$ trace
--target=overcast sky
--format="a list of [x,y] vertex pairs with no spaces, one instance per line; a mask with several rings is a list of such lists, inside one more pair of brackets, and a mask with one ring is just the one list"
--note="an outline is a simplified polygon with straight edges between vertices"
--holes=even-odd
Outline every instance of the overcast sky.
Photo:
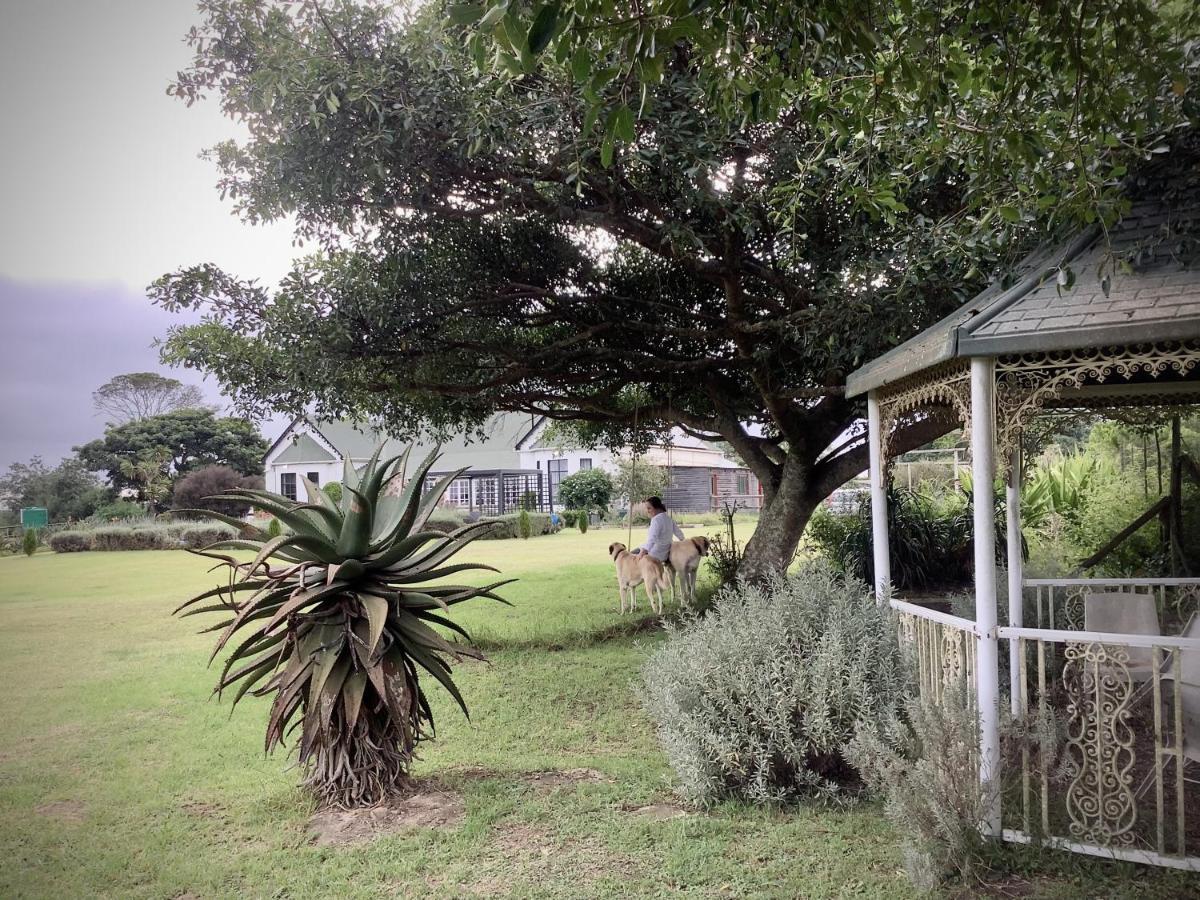
[[165,94],[170,78],[191,60],[183,35],[199,19],[191,0],[0,0],[0,115],[4,138],[0,148],[0,311],[0,469],[37,453],[54,463],[74,445],[100,435],[103,423],[92,413],[90,392],[115,374],[156,369],[188,382],[201,383],[196,374],[162,369],[150,344],[175,320],[149,304],[143,289],[156,276],[184,265],[209,261],[241,276],[277,282],[295,254],[287,223],[252,228],[239,222],[215,189],[216,168],[197,157],[201,149],[239,133],[211,101],[189,108]]

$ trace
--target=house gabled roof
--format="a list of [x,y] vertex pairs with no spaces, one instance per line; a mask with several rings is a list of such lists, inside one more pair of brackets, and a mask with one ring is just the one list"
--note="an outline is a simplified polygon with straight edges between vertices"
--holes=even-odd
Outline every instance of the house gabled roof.
[[[1138,202],[1110,231],[1107,241],[1099,228],[1089,229],[1063,244],[1034,251],[1018,268],[1018,280],[1009,288],[993,285],[940,322],[852,373],[847,380],[847,396],[858,396],[955,357],[992,356],[1200,338],[1200,254],[1195,251],[1200,238],[1200,191],[1189,191],[1173,198]],[[1058,275],[1065,270],[1074,275],[1071,287],[1060,286]]]
[[[284,449],[278,456],[274,456],[288,437],[295,438],[298,434],[308,438],[325,454],[338,461],[342,459],[340,452],[334,444],[324,435],[319,430],[314,423],[302,416],[296,416],[271,444],[263,457],[264,465],[270,459],[272,463],[279,462],[289,462],[283,456],[289,453],[289,449]],[[321,457],[313,458],[304,458],[294,457],[298,462],[311,461],[318,461]],[[297,432],[302,427],[306,430]]]
[[291,445],[286,447],[273,458],[272,463],[279,464],[308,463],[325,463],[339,461],[335,454],[324,446],[309,433],[305,432],[294,433]]
[[[434,470],[442,472],[468,466],[476,470],[520,470],[519,444],[535,430],[535,417],[513,413],[502,413],[494,416],[484,425],[482,439],[471,433],[455,435],[441,444],[439,459]],[[284,439],[302,429],[308,433],[316,445],[326,445],[337,461],[349,459],[357,463],[365,462],[382,442],[385,446],[385,455],[401,453],[411,443],[398,441],[366,424],[342,420],[316,420],[296,419],[273,444],[266,458],[277,451]],[[435,443],[427,438],[412,442],[411,460],[420,461],[434,451]]]

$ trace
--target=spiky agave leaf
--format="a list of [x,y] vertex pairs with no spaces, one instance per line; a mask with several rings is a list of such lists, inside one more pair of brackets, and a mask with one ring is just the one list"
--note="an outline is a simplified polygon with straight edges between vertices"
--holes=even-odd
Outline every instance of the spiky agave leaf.
[[[510,580],[478,586],[440,583],[446,577],[462,571],[495,569],[481,565],[445,563],[491,527],[484,523],[469,524],[450,534],[421,530],[459,470],[444,477],[427,493],[421,491],[438,453],[430,454],[396,496],[390,492],[394,483],[403,482],[409,453],[383,460],[381,446],[361,470],[347,469],[341,505],[305,479],[306,502],[293,501],[265,491],[237,489],[222,495],[273,513],[291,532],[274,538],[259,529],[245,528],[239,538],[221,541],[197,551],[227,570],[230,583],[203,592],[177,608],[179,616],[222,611],[226,618],[206,630],[219,632],[213,657],[230,647],[214,692],[234,690],[233,707],[247,694],[272,698],[264,742],[270,752],[298,728],[297,756],[307,772],[306,781],[324,802],[341,807],[374,803],[404,786],[417,743],[434,732],[434,720],[422,683],[423,673],[443,685],[466,714],[466,703],[453,680],[449,659],[483,658],[470,644],[467,632],[446,616],[451,606],[480,597],[505,602],[496,592]],[[250,559],[235,557],[233,551],[252,554]]]

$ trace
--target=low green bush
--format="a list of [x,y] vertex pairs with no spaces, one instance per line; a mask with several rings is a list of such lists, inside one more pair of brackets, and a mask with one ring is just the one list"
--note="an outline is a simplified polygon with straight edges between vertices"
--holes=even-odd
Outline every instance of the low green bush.
[[238,536],[239,530],[231,526],[215,522],[202,525],[192,525],[182,530],[180,534],[180,539],[189,549],[200,549],[217,542],[234,538]]
[[564,527],[575,527],[580,512],[573,509],[567,509],[560,512]]
[[90,519],[99,523],[138,519],[146,517],[146,509],[144,504],[126,500],[118,500],[98,507]]
[[503,516],[489,517],[481,520],[495,523],[492,529],[482,537],[486,539],[510,539],[520,537],[520,517],[522,513],[528,516],[530,527],[530,534],[534,536],[547,534],[552,531],[550,515],[545,513],[530,512],[522,510],[521,513],[509,514]]
[[40,543],[38,534],[36,529],[30,528],[24,530],[22,541],[22,552],[28,557],[36,553]]
[[[973,547],[973,520],[966,496],[960,492],[939,493],[904,489],[889,490],[888,520],[892,583],[897,591],[954,588],[972,583]],[[856,512],[845,514],[833,513],[821,507],[812,515],[805,534],[811,546],[831,561],[837,570],[873,584],[872,532],[870,502],[863,502]]]
[[643,668],[644,702],[675,776],[681,796],[705,807],[729,798],[781,803],[806,797],[839,798],[861,787],[859,773],[846,759],[845,746],[859,733],[891,730],[904,707],[907,683],[890,611],[879,606],[863,583],[836,573],[827,563],[812,562],[791,576],[777,577],[763,586],[742,584],[722,590],[708,615],[668,629],[668,642],[653,654]]
[[533,530],[529,510],[522,508],[518,514],[517,519],[517,525],[519,537],[526,540],[532,536]]
[[425,525],[427,529],[449,534],[466,524],[466,517],[458,508],[447,506],[437,507]]
[[231,526],[218,523],[201,524],[189,523],[175,523],[165,524],[157,522],[133,527],[110,526],[84,530],[61,531],[51,535],[48,542],[51,549],[60,553],[90,551],[170,550],[184,548],[199,549],[221,540],[225,540],[236,536],[239,531]]
[[59,553],[81,552],[93,549],[91,532],[85,531],[61,531],[52,534],[49,538],[48,543],[52,551]]
[[157,523],[152,525],[142,525],[130,528],[124,527],[111,527],[95,529],[92,533],[92,549],[101,551],[142,550],[160,550],[179,549],[183,543],[183,533],[192,526],[181,523],[162,524]]

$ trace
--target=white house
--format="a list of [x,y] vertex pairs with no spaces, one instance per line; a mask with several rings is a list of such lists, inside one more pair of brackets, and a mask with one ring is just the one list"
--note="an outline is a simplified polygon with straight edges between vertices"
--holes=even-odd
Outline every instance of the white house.
[[[532,493],[536,508],[549,510],[560,507],[556,490],[563,477],[594,467],[616,472],[619,459],[610,450],[561,447],[546,437],[548,418],[514,413],[500,413],[486,424],[483,437],[460,435],[444,443],[434,476],[469,466],[469,471],[450,485],[444,503],[482,513],[500,513],[519,508],[523,495]],[[361,467],[382,440],[389,444],[385,452],[399,452],[404,446],[366,425],[342,421],[314,421],[299,417],[274,441],[264,458],[267,489],[294,499],[303,494],[300,478],[306,476],[320,485],[342,480],[345,458]],[[677,431],[669,444],[649,447],[638,460],[667,468],[670,479],[664,498],[669,507],[683,511],[709,511],[735,499],[742,507],[757,508],[761,505],[761,489],[752,473],[707,444]],[[419,460],[432,451],[432,444],[419,441],[412,455]]]

